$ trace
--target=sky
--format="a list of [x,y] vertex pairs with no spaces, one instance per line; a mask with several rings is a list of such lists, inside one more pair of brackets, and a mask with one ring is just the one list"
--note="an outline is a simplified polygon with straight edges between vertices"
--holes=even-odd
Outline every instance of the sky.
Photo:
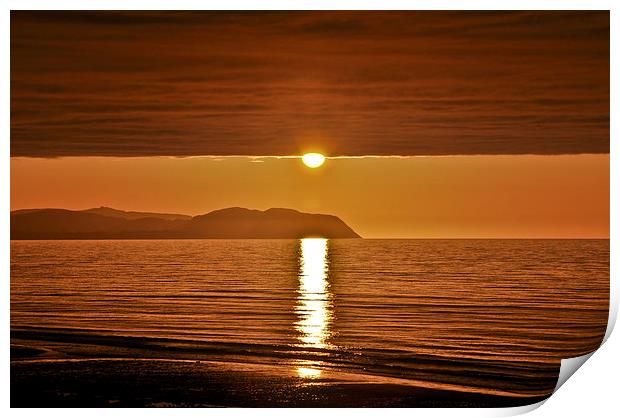
[[40,207],[83,209],[104,205],[127,210],[163,212],[197,215],[225,207],[238,206],[263,210],[273,207],[294,208],[305,212],[335,214],[365,238],[608,238],[609,231],[609,154],[553,156],[458,156],[432,157],[329,159],[319,169],[308,169],[297,159],[231,157],[211,158],[130,157],[126,158],[98,157],[74,157],[50,159],[14,158],[11,164],[11,204],[13,209]]
[[311,148],[332,155],[571,154],[609,152],[609,13],[605,11],[477,12],[423,11],[405,12],[192,12],[12,11],[11,16],[11,156],[93,156],[298,155]]
[[[601,11],[465,12],[158,12],[11,11],[11,209],[50,207],[82,209],[104,205],[127,210],[174,212],[195,215],[230,206],[263,209],[281,207],[338,215],[364,237],[460,238],[465,237],[578,238],[609,237],[609,12]],[[330,157],[322,168],[310,170],[292,156],[318,151]]]

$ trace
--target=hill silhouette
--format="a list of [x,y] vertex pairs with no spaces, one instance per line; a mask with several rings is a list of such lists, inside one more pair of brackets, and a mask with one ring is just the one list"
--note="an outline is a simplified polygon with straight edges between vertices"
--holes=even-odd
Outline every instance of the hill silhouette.
[[187,215],[125,211],[104,207],[76,211],[61,209],[33,209],[19,210],[11,212],[11,239],[161,239],[184,238],[295,238],[314,237],[337,238],[360,238],[360,236],[338,217],[331,215],[303,213],[292,209],[274,208],[263,211],[236,207],[216,210],[206,214],[192,217]]
[[129,219],[154,218],[173,220],[181,219],[190,220],[192,217],[188,215],[176,214],[156,213],[146,212],[126,211],[114,209],[109,207],[102,206],[100,207],[85,210],[81,212],[93,213],[105,216],[118,218]]

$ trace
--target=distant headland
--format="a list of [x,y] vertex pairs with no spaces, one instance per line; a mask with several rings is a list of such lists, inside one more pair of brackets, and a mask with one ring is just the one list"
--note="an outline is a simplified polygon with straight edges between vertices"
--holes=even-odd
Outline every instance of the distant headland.
[[179,239],[206,238],[237,239],[290,238],[294,239],[310,237],[339,238],[362,238],[339,218],[332,215],[303,213],[293,209],[273,208],[264,211],[235,207],[218,210],[202,215],[194,216],[160,213],[124,211],[106,207],[76,211],[63,209],[26,209],[11,211],[11,239],[19,240],[28,239]]

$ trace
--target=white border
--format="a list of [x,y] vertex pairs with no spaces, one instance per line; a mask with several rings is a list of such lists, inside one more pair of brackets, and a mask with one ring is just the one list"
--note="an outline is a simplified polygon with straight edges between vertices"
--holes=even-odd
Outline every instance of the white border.
[[[616,89],[618,84],[618,10],[617,1],[584,0],[505,0],[501,2],[476,0],[424,1],[383,0],[379,2],[366,0],[313,0],[297,1],[267,0],[259,1],[229,0],[224,2],[189,0],[162,1],[112,0],[59,0],[52,2],[41,0],[9,0],[3,2],[0,27],[3,35],[0,54],[2,61],[2,122],[4,135],[0,148],[2,165],[0,185],[2,196],[0,226],[4,239],[0,242],[3,285],[3,308],[0,313],[4,327],[2,338],[4,358],[2,365],[2,404],[5,409],[9,407],[10,376],[9,333],[10,292],[9,283],[10,268],[9,259],[10,166],[9,162],[10,152],[9,142],[10,130],[10,10],[74,9],[79,10],[115,9],[122,10],[143,9],[147,10],[184,9],[190,10],[197,9],[229,10],[236,9],[280,9],[299,10],[312,9],[339,10],[343,9],[428,10],[611,10],[611,133],[611,225],[611,267],[612,297],[607,338],[615,322],[618,304],[617,251],[618,223],[615,214],[619,213],[618,197],[613,188],[618,179],[618,96]],[[577,376],[573,378],[546,402],[545,406],[535,411],[532,416],[582,416],[586,414],[600,414],[617,410],[615,377],[618,372],[618,360],[616,354],[620,352],[620,341],[616,334],[612,337],[594,354],[586,367],[577,371]],[[367,409],[348,411],[325,409],[297,409],[293,411],[286,409],[252,410],[228,409],[204,411],[200,409],[176,410],[124,410],[90,409],[87,413],[99,416],[119,415],[124,418],[134,414],[200,416],[205,414],[223,416],[237,416],[246,413],[261,416],[287,417],[291,414],[305,416],[353,413],[360,417],[368,417],[380,414],[408,417],[412,414],[427,416],[503,416],[527,411],[523,408],[519,410],[509,409],[489,409],[485,410],[467,409],[389,409],[385,410]],[[9,414],[16,416],[29,416],[34,413],[45,413],[53,417],[80,416],[85,412],[80,409],[35,411],[14,408]]]

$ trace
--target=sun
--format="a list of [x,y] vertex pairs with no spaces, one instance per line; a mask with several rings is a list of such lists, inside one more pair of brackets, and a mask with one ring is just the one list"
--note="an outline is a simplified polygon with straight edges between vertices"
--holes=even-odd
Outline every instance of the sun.
[[307,153],[302,156],[302,160],[303,162],[307,167],[314,168],[320,167],[325,161],[325,156],[319,153]]

